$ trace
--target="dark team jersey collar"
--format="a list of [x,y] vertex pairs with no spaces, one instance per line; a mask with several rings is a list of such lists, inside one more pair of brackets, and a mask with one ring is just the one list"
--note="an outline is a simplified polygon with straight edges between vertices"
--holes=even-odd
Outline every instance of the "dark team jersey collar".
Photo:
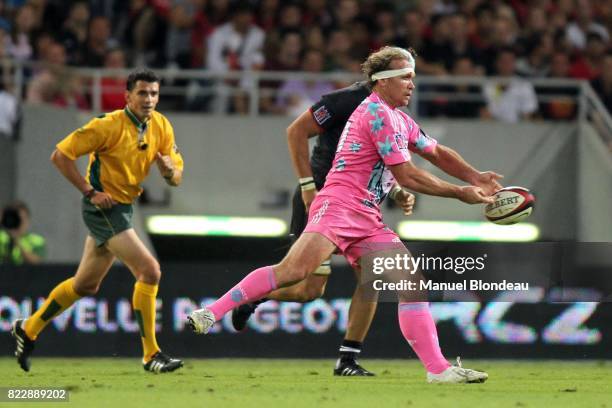
[[145,130],[148,123],[148,121],[141,122],[131,111],[127,106],[123,109],[126,115],[137,128],[139,132],[141,132]]

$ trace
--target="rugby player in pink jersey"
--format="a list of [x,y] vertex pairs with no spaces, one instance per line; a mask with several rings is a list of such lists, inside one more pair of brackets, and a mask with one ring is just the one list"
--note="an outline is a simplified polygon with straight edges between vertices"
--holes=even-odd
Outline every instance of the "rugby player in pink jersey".
[[[497,180],[502,176],[492,172],[479,172],[470,165],[454,150],[438,144],[431,138],[406,114],[397,108],[408,105],[414,88],[415,62],[412,52],[396,47],[385,47],[369,56],[362,68],[371,82],[373,91],[352,114],[339,141],[334,163],[323,188],[317,195],[310,208],[308,224],[304,232],[279,264],[256,269],[215,302],[191,313],[187,319],[195,333],[204,334],[229,311],[245,303],[261,299],[277,288],[291,285],[304,279],[336,251],[340,251],[354,268],[371,269],[371,259],[410,255],[396,234],[383,223],[379,205],[395,184],[424,194],[457,199],[468,204],[493,203],[492,195],[500,186]],[[441,352],[438,342],[436,327],[430,312],[425,292],[415,290],[397,290],[398,318],[401,332],[426,369],[428,383],[459,383],[484,382],[488,377],[487,373],[450,365]],[[451,184],[412,164],[410,151],[419,154],[450,175],[470,184],[464,185]],[[399,268],[385,271],[387,279],[394,283],[407,278],[416,281],[422,278],[419,271],[406,271]]]

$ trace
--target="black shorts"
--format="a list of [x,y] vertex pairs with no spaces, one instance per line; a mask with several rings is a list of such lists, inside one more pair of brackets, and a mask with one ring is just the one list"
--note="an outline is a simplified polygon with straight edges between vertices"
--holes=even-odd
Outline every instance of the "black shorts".
[[305,208],[301,193],[301,189],[299,185],[298,185],[295,190],[292,201],[292,214],[290,228],[290,236],[293,241],[297,240],[304,230],[306,226],[308,221],[308,217]]

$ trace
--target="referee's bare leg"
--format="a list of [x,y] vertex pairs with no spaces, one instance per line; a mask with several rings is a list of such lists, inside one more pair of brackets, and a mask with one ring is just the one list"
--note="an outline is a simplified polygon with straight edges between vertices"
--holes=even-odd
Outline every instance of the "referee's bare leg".
[[135,316],[140,328],[140,334],[143,347],[143,362],[145,370],[155,372],[170,372],[182,367],[182,361],[172,358],[161,352],[156,340],[155,326],[156,318],[156,297],[161,276],[160,266],[158,262],[142,242],[133,229],[128,229],[112,237],[106,244],[109,251],[122,261],[129,269],[136,280],[132,300]]
[[14,322],[12,331],[17,343],[16,357],[21,368],[25,371],[29,371],[30,367],[29,357],[33,351],[35,342],[38,336],[42,331],[54,318],[62,313],[83,296],[96,294],[103,279],[110,268],[115,258],[113,254],[105,247],[98,247],[94,239],[88,235],[85,241],[82,257],[75,276],[60,283],[51,291],[43,305],[34,313],[24,321],[20,319]]

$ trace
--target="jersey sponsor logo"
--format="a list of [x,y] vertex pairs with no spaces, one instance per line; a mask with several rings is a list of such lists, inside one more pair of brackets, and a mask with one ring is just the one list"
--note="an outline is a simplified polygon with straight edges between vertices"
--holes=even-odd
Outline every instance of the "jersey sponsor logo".
[[331,115],[327,109],[325,105],[323,105],[317,109],[313,112],[313,116],[316,122],[320,125],[321,125],[331,118]]
[[403,135],[399,133],[397,133],[393,136],[396,144],[400,150],[408,150],[408,142],[407,138]]

